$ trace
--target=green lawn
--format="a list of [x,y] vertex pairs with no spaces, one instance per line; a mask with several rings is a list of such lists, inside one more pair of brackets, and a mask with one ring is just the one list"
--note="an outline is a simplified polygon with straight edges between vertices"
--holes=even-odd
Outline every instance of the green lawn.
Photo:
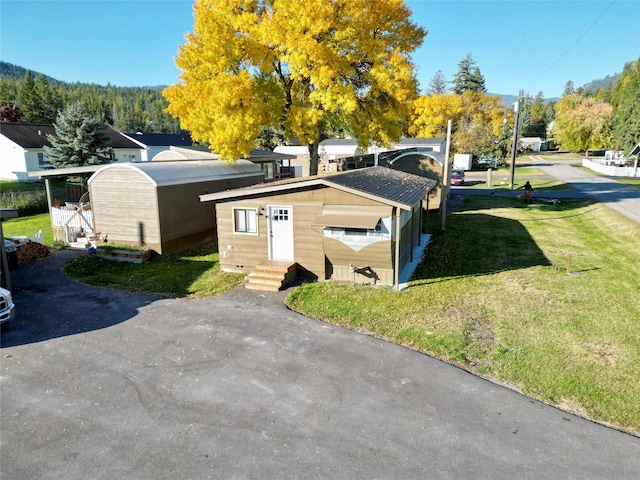
[[[522,187],[528,180],[535,190],[542,190],[546,191],[559,190],[572,190],[572,186],[550,177],[540,168],[528,166],[518,166],[519,163],[524,163],[525,159],[522,157],[518,157],[514,172],[515,178],[514,177],[515,188]],[[492,170],[492,189],[510,189],[510,170],[508,167]],[[489,188],[487,185],[487,174],[483,172],[480,176],[476,171],[471,173],[467,173],[465,185],[469,188]]]
[[218,266],[218,253],[215,244],[208,244],[179,256],[164,258],[157,258],[149,262],[138,264],[114,261],[91,255],[82,256],[64,267],[65,273],[75,279],[93,285],[120,289],[130,292],[152,293],[171,297],[194,298],[204,298],[211,297],[235,288],[242,282],[244,275],[221,272]]
[[[640,235],[640,226],[602,205],[587,201],[565,202],[557,206],[542,204],[525,205],[514,200],[464,197],[458,210],[451,214],[445,231],[434,235],[424,260],[406,292],[394,292],[387,288],[327,283],[304,284],[292,292],[286,301],[291,308],[311,317],[369,333],[439,357],[480,374],[510,385],[528,395],[562,407],[570,411],[638,433],[640,428],[640,261],[634,248]],[[569,254],[572,258],[571,271],[567,273]]]
[[49,246],[53,246],[53,233],[52,233],[50,216],[47,212],[42,214],[32,215],[31,216],[14,218],[3,222],[3,232],[6,237],[19,236],[32,236],[42,229],[44,236],[45,244]]
[[640,189],[640,178],[634,179],[636,178],[616,178],[618,179],[614,179],[620,183],[621,183]]

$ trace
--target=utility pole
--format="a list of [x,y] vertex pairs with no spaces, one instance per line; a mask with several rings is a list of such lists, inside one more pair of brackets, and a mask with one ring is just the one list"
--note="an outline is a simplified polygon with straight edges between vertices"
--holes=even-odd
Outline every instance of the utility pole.
[[517,150],[518,138],[518,129],[520,109],[520,103],[523,91],[520,89],[517,102],[514,105],[515,119],[514,124],[513,139],[511,156],[510,171],[510,187],[512,191],[514,187],[515,167]]
[[449,193],[451,175],[449,162],[451,138],[452,120],[448,120],[447,129],[447,139],[445,152],[445,161],[441,193],[441,230],[445,231],[446,224],[447,204]]

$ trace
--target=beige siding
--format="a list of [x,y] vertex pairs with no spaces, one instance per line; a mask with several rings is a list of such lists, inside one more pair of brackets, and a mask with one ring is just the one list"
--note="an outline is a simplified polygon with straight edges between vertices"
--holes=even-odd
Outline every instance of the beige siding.
[[276,197],[270,197],[271,202],[266,199],[248,200],[216,204],[216,211],[220,257],[220,263],[222,268],[229,271],[248,272],[254,269],[256,265],[269,259],[268,246],[268,219],[263,215],[257,218],[257,234],[234,233],[233,216],[233,208],[253,208],[259,210],[262,206],[266,212],[267,205],[278,205],[289,206],[293,207],[294,229],[294,257],[300,268],[321,280],[325,279],[324,269],[325,265],[322,244],[322,229],[311,225],[314,219],[322,213],[322,204],[314,202],[310,203],[304,203],[292,202],[290,197],[286,201]]
[[325,254],[330,265],[328,275],[332,279],[340,281],[353,281],[360,283],[393,284],[392,240],[382,240],[363,248],[357,252],[337,239],[324,237]]
[[109,240],[118,243],[137,245],[141,243],[141,231],[144,244],[157,251],[161,251],[160,233],[157,212],[158,207],[155,187],[145,176],[135,170],[110,168],[105,170],[91,183],[90,192],[95,228],[102,236],[108,235]]
[[[304,190],[251,199],[234,200],[216,203],[216,213],[221,267],[226,271],[250,272],[260,263],[268,260],[267,218],[263,215],[258,217],[258,234],[244,234],[234,233],[233,208],[251,208],[266,212],[269,205],[292,206],[294,222],[294,259],[302,270],[307,272],[319,280],[330,278],[346,281],[368,282],[392,285],[394,281],[393,274],[394,241],[384,240],[370,245],[357,252],[336,239],[323,237],[322,226],[315,224],[317,217],[322,214],[324,205],[382,205],[384,204],[331,188],[323,187],[313,190]],[[420,209],[417,205],[414,210],[415,222],[408,221],[402,228],[401,260],[405,262],[418,238]],[[372,272],[369,276],[355,272],[349,265],[359,267],[371,267]]]
[[199,195],[252,185],[256,183],[262,178],[262,174],[250,177],[173,185],[156,188],[153,182],[139,171],[128,168],[109,168],[100,172],[91,182],[91,199],[96,228],[103,235],[108,234],[109,240],[118,243],[137,245],[143,244],[163,255],[172,255],[216,239],[215,206],[212,202],[200,202]]
[[378,285],[393,285],[394,281],[393,268],[388,269],[378,268],[374,269],[374,277],[370,274],[360,273],[347,266],[341,265],[333,265],[332,268],[330,278],[333,280],[343,282],[362,283],[366,283]]

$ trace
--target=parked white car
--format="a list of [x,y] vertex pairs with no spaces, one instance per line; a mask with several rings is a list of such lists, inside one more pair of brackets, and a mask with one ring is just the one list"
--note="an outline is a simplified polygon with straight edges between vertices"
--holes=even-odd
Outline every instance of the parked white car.
[[15,306],[12,299],[12,295],[10,291],[0,287],[0,328],[4,329],[8,326],[11,321],[15,316]]

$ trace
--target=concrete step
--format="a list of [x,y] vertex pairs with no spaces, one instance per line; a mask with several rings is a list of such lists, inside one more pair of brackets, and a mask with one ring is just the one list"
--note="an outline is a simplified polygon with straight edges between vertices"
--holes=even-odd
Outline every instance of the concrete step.
[[248,280],[244,287],[252,290],[277,291],[284,287],[295,280],[296,274],[297,264],[289,262],[269,261],[256,266],[255,270],[248,276]]

